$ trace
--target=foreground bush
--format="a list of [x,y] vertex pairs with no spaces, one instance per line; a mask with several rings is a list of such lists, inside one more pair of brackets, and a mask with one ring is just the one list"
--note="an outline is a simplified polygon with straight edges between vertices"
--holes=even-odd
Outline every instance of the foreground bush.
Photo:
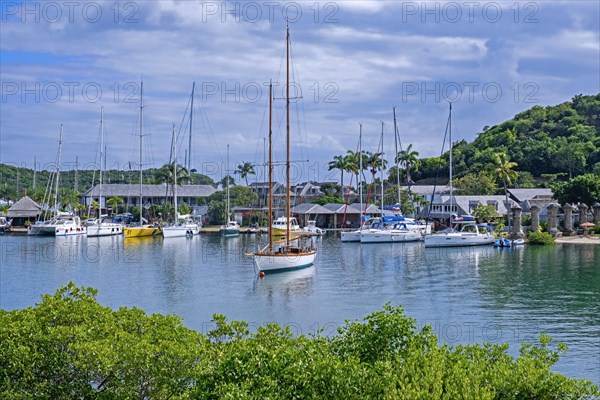
[[566,347],[560,344],[553,346],[550,337],[541,336],[539,345],[522,345],[520,356],[515,359],[507,354],[508,346],[487,344],[452,347],[439,345],[429,326],[417,331],[415,320],[405,317],[402,308],[389,305],[365,318],[365,322],[347,322],[333,338],[293,336],[289,330],[270,323],[251,334],[245,322],[227,322],[224,316],[214,315],[216,328],[205,336],[185,328],[176,316],[146,315],[142,310],[124,308],[114,311],[96,303],[96,290],[76,287],[71,283],[32,308],[7,312],[0,310],[0,399],[56,399],[63,398],[126,399],[384,399],[584,399],[600,395],[597,388],[589,382],[569,378],[549,371]]
[[555,240],[550,233],[544,232],[531,232],[529,235],[528,239],[528,243],[534,245],[550,245],[554,244]]

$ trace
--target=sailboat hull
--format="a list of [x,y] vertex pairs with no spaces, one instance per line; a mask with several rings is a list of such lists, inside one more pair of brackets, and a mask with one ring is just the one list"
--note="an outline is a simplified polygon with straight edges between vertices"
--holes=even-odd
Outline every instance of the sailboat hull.
[[151,237],[156,236],[161,234],[161,229],[156,227],[131,227],[123,229],[123,233],[126,238],[141,237]]
[[356,230],[358,231],[342,232],[341,233],[341,241],[344,242],[361,242],[361,230]]
[[188,226],[182,225],[184,226],[171,226],[162,228],[162,233],[163,237],[167,238],[174,237],[184,237],[191,236],[195,235],[199,233],[199,228],[197,225],[193,226]]
[[445,233],[429,235],[425,237],[425,247],[429,248],[434,247],[457,247],[468,246],[489,245],[494,243],[495,239],[491,234],[482,234],[480,233],[474,234],[459,232],[453,233]]
[[255,264],[258,269],[263,272],[281,272],[300,269],[308,267],[314,264],[316,254],[316,250],[312,250],[304,253],[279,253],[275,252],[271,253],[257,253],[253,254]]
[[86,227],[88,237],[92,237],[109,236],[122,234],[124,230],[122,224],[112,223],[102,223],[98,224],[90,225]]
[[407,242],[416,242],[421,240],[422,236],[420,232],[416,231],[372,231],[366,230],[361,234],[360,239],[361,243],[384,243]]

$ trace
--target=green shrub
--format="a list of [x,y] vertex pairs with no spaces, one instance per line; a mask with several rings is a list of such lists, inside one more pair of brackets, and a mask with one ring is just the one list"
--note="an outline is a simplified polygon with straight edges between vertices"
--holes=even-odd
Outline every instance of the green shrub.
[[531,232],[529,235],[528,239],[528,243],[534,245],[550,245],[554,244],[555,240],[552,236],[552,235],[546,232]]
[[457,346],[439,345],[430,325],[418,330],[415,320],[407,317],[402,308],[388,304],[362,321],[347,321],[334,337],[293,335],[289,328],[270,323],[251,333],[247,323],[238,321],[228,322],[222,314],[213,316],[215,328],[205,335],[186,329],[177,316],[149,315],[137,308],[112,310],[97,303],[95,289],[76,287],[71,283],[51,296],[46,294],[40,304],[22,310],[0,311],[0,399],[55,399],[78,398],[111,399],[381,399],[589,399],[600,395],[598,387],[587,381],[569,378],[550,370],[567,348],[562,344],[553,344],[549,336],[541,335],[537,345],[523,344],[518,359],[508,355],[508,345],[484,344]]

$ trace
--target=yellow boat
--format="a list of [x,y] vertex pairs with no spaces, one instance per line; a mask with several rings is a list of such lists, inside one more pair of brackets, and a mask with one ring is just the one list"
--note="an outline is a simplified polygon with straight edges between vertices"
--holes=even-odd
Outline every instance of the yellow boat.
[[126,238],[145,237],[152,237],[163,234],[160,227],[150,226],[142,226],[140,227],[132,227],[123,229],[123,233]]
[[[278,217],[272,224],[271,229],[272,235],[277,236],[285,236],[288,231],[288,219],[285,217]],[[293,217],[289,219],[289,232],[291,236],[303,233],[298,223],[297,222],[296,218]]]

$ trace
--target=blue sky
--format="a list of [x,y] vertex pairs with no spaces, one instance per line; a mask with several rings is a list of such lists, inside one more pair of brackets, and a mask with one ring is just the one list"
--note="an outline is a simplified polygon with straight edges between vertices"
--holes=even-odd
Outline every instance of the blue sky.
[[[193,81],[196,85],[192,155],[192,166],[217,180],[222,176],[226,159],[226,144],[230,144],[230,168],[243,161],[263,163],[263,146],[267,131],[268,81],[277,82],[275,97],[282,97],[286,15],[292,38],[293,80],[303,97],[292,105],[294,180],[339,180],[338,172],[327,171],[327,163],[335,156],[357,148],[359,123],[363,123],[363,149],[377,152],[382,120],[384,124],[384,151],[391,161],[394,150],[392,107],[396,107],[398,127],[403,147],[411,143],[421,156],[434,156],[440,153],[447,114],[446,98],[454,101],[453,138],[472,141],[485,125],[493,126],[535,105],[553,105],[569,100],[576,94],[600,93],[600,7],[598,1],[448,2],[424,1],[249,2],[195,1],[61,1],[27,2],[2,0],[1,4],[0,65],[1,94],[0,105],[0,162],[32,168],[34,156],[42,168],[55,159],[60,123],[64,124],[63,169],[73,168],[77,156],[81,168],[93,166],[97,156],[100,107],[104,107],[108,166],[124,169],[138,165],[138,124],[140,79],[144,80],[145,165],[159,167],[168,161],[172,126],[182,127],[178,149],[183,156],[188,144],[185,116]],[[283,101],[275,100],[275,159],[283,160]]]

